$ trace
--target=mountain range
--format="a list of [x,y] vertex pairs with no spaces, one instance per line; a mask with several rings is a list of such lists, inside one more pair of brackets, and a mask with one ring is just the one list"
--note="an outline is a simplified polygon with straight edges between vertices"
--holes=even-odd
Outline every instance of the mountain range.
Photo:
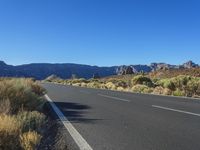
[[0,61],[0,77],[31,77],[39,80],[44,79],[53,74],[61,78],[67,79],[72,77],[71,76],[74,74],[79,77],[89,79],[87,78],[92,78],[94,74],[98,74],[100,77],[104,77],[114,75],[132,74],[140,72],[150,72],[162,69],[171,69],[190,68],[199,67],[199,65],[191,61],[189,61],[181,65],[174,65],[163,63],[152,63],[149,65],[130,65],[128,66],[124,65],[120,66],[104,67],[93,66],[87,65],[78,64],[66,63],[60,64],[40,63],[28,64],[15,66],[6,64],[4,61]]

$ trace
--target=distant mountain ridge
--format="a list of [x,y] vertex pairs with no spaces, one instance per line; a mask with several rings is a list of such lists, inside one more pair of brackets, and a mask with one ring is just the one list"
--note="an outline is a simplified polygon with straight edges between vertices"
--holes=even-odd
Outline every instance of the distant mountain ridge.
[[149,65],[131,65],[127,66],[123,65],[123,66],[102,67],[86,65],[78,64],[66,63],[60,64],[40,63],[21,65],[16,66],[8,65],[4,62],[0,60],[0,76],[3,77],[32,77],[40,80],[44,79],[53,74],[60,77],[65,79],[70,78],[71,78],[72,74],[76,74],[78,77],[85,78],[92,78],[94,74],[98,74],[100,77],[104,77],[114,75],[131,74],[141,72],[148,72],[155,71],[161,69],[173,69],[186,68],[190,68],[199,67],[199,65],[191,61],[189,61],[181,65],[172,65],[164,63],[152,63]]

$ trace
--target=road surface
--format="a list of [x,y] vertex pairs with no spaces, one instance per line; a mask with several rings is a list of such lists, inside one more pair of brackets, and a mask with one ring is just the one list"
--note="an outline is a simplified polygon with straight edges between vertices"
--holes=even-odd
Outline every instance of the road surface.
[[[64,115],[74,128],[90,147],[95,150],[200,150],[200,100],[180,98],[149,95],[138,94],[121,92],[105,90],[76,87],[46,83],[42,85],[47,89],[49,97]],[[80,137],[75,135],[74,138],[78,138]]]

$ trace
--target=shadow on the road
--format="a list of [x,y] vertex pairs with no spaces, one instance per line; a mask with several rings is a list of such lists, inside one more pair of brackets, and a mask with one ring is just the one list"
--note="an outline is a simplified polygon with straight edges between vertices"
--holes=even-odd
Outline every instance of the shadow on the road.
[[66,102],[55,102],[56,106],[60,109],[70,122],[75,123],[80,123],[78,122],[87,123],[94,123],[99,120],[103,120],[101,119],[97,119],[89,118],[85,117],[88,109],[90,109],[92,108],[87,105],[83,105],[78,103]]

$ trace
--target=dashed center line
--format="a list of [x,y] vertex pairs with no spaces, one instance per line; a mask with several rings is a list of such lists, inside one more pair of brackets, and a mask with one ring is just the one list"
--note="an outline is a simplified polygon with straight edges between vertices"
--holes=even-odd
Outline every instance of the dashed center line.
[[108,98],[122,101],[126,102],[130,102],[130,100],[120,98],[106,95],[102,94],[97,94],[100,96]]
[[171,111],[182,113],[196,116],[200,117],[200,114],[190,112],[182,110],[175,109],[161,106],[156,105],[152,105],[152,107],[166,110]]

